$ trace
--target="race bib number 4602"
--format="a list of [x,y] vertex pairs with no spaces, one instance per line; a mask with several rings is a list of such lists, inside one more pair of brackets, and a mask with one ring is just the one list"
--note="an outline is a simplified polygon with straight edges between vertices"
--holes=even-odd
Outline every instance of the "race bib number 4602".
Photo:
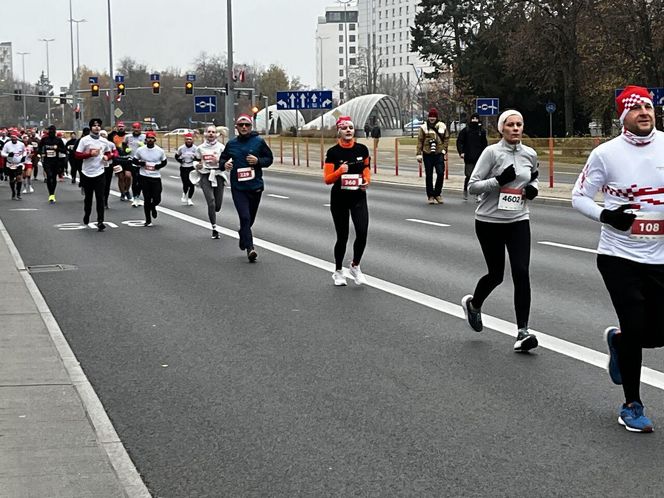
[[500,191],[499,196],[498,209],[500,210],[517,211],[523,209],[524,205],[523,193],[521,189],[515,189],[502,187]]

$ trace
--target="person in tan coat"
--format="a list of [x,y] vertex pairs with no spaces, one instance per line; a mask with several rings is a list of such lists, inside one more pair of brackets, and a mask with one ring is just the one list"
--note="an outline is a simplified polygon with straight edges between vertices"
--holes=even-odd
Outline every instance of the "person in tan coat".
[[[449,142],[449,133],[446,126],[439,118],[437,109],[433,108],[429,110],[427,121],[419,128],[418,135],[416,153],[416,158],[419,163],[424,163],[425,175],[426,192],[429,204],[443,204],[442,193],[444,176],[444,161],[447,154]],[[436,179],[434,185],[433,177],[434,169],[436,174]]]

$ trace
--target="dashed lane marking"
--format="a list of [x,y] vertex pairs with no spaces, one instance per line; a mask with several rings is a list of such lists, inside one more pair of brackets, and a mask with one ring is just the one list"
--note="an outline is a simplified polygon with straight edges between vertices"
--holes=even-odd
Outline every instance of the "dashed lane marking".
[[538,241],[538,244],[567,249],[590,253],[597,254],[597,250],[593,249],[576,246],[559,243],[546,241]]
[[416,219],[408,218],[410,219],[406,219],[406,221],[428,225],[442,227],[449,227],[452,225],[441,223],[433,222],[425,220]]

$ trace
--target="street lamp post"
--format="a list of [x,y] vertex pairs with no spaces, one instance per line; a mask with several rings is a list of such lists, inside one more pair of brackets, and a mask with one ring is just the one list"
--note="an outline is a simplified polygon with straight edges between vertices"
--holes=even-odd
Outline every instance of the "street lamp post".
[[[69,0],[69,11],[70,15],[68,21],[70,24],[70,42],[71,54],[72,76],[72,80],[73,110],[74,114],[73,119],[73,126],[75,131],[80,130],[80,113],[78,92],[80,80],[80,56],[79,33],[79,24],[82,22],[87,22],[86,19],[81,19],[77,20],[73,18],[72,4],[72,0]],[[75,66],[74,57],[73,32],[73,23],[76,23],[76,45],[77,61]],[[79,119],[76,119],[76,109],[79,108]]]
[[347,101],[347,96],[349,89],[348,61],[348,27],[347,10],[347,6],[352,0],[336,0],[340,3],[344,5],[344,17],[343,21],[344,31],[344,62],[345,84],[344,98],[344,102]]
[[234,103],[233,78],[233,67],[234,63],[233,58],[233,42],[232,19],[232,0],[226,0],[227,6],[227,61],[228,65],[227,72],[227,94],[225,100],[225,117],[226,125],[228,129],[229,139],[233,138],[235,134],[234,125],[235,106]]
[[329,39],[329,37],[316,36],[316,38],[319,42],[319,63],[320,69],[319,73],[320,75],[320,79],[318,87],[320,90],[324,89],[324,81],[323,58],[323,40]]
[[[109,55],[109,89],[112,85],[114,76],[113,66],[112,43],[112,34],[111,13],[111,9],[110,0],[107,0],[108,24],[108,33]],[[111,95],[109,99],[109,120],[111,128],[113,128],[115,123],[114,106],[115,99]]]
[[22,59],[22,72],[23,86],[22,84],[23,90],[23,108],[24,128],[27,128],[27,95],[25,69],[25,55],[29,55],[29,52],[17,52],[17,55],[20,55]]
[[49,125],[51,120],[51,111],[50,107],[51,101],[50,97],[51,89],[50,73],[49,54],[49,43],[56,40],[53,38],[47,39],[45,38],[37,40],[45,43],[46,47],[46,74],[48,82],[46,90],[47,96],[47,125]]

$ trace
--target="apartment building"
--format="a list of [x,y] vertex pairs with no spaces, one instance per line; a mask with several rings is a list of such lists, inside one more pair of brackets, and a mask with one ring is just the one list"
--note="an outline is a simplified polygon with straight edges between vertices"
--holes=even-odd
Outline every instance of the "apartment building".
[[0,81],[4,81],[11,80],[13,75],[12,52],[12,42],[0,42]]

